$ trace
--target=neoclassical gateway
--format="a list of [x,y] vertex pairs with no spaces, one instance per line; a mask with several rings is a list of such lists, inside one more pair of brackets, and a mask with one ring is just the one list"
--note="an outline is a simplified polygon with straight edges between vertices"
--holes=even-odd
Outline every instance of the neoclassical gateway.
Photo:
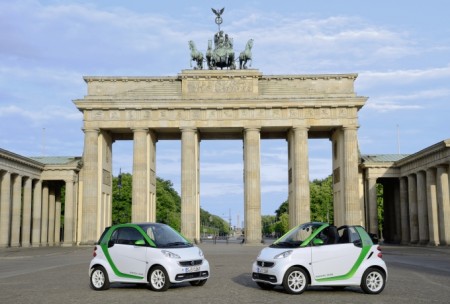
[[[111,224],[112,196],[112,145],[117,140],[133,140],[132,222],[155,221],[157,167],[155,163],[157,142],[167,139],[181,139],[181,175],[182,233],[192,240],[200,238],[199,144],[201,140],[238,139],[244,142],[244,223],[247,243],[253,244],[261,242],[260,141],[272,138],[286,139],[288,146],[289,221],[290,227],[310,220],[308,149],[308,138],[329,138],[332,151],[332,164],[335,225],[358,224],[364,226],[372,233],[379,233],[376,184],[382,184],[384,188],[384,206],[385,220],[382,235],[386,242],[431,245],[450,245],[450,197],[449,192],[450,138],[411,155],[360,155],[357,142],[358,112],[364,105],[367,98],[356,95],[354,88],[355,74],[311,75],[264,75],[257,69],[227,70],[211,70],[191,69],[171,77],[85,77],[88,95],[73,102],[83,114],[85,139],[83,157],[65,158],[50,157],[28,158],[0,149],[0,247],[93,244],[105,227]],[[60,189],[65,188],[63,201]]]

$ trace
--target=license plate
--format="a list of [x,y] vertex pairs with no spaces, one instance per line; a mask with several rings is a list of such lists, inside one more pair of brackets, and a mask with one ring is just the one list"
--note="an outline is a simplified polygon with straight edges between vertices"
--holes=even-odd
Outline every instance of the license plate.
[[191,266],[193,267],[188,267],[184,268],[184,272],[187,273],[197,272],[200,271],[200,266]]
[[258,267],[258,273],[260,273],[267,274],[268,272],[268,268],[260,267]]

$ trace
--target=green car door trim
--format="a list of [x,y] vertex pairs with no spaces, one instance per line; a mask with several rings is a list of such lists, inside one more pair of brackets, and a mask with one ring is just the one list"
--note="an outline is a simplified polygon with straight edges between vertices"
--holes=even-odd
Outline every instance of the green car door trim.
[[316,279],[316,281],[320,282],[324,282],[350,279],[356,272],[361,265],[365,258],[372,247],[373,243],[372,241],[364,229],[360,226],[353,226],[357,231],[360,236],[362,244],[363,247],[359,256],[355,263],[348,273],[339,276],[331,277],[320,279]]
[[126,278],[135,279],[143,279],[143,277],[139,276],[122,273],[122,272],[118,270],[118,269],[112,260],[108,249],[108,242],[110,239],[113,232],[119,228],[130,227],[137,229],[152,248],[157,246],[154,243],[143,230],[139,226],[135,225],[125,224],[121,224],[123,225],[118,225],[113,228],[115,229],[109,229],[106,234],[103,238],[100,243],[100,245],[105,256],[113,271],[117,276]]

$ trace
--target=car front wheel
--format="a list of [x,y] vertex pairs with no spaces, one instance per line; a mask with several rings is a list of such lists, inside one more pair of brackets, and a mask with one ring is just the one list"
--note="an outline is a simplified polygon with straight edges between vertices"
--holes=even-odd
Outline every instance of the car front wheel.
[[286,292],[290,293],[291,294],[300,294],[304,292],[308,284],[308,276],[306,272],[302,268],[298,267],[293,267],[289,269],[286,271],[283,281],[283,286]]
[[92,271],[90,277],[90,287],[95,290],[105,290],[109,289],[110,285],[108,275],[104,267],[100,266],[95,266]]
[[156,266],[150,271],[149,276],[149,286],[151,290],[156,291],[165,291],[170,287],[170,283],[168,275],[165,269],[161,266]]
[[384,288],[385,286],[385,275],[381,270],[374,268],[368,268],[363,275],[361,283],[361,287],[365,293],[370,294],[377,294],[381,292]]

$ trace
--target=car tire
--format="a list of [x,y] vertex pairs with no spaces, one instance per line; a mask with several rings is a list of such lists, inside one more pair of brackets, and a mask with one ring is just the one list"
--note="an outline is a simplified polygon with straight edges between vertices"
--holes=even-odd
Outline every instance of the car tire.
[[283,286],[286,292],[292,294],[299,294],[303,293],[306,289],[308,285],[308,275],[305,270],[299,267],[290,267],[286,272],[283,279]]
[[261,289],[266,290],[270,290],[274,289],[275,285],[273,285],[268,283],[260,282],[256,282],[256,283]]
[[105,290],[109,289],[110,285],[109,278],[107,273],[104,267],[100,266],[94,266],[91,272],[90,279],[90,286],[92,289],[97,291],[101,290]]
[[362,277],[361,283],[361,287],[364,292],[368,294],[377,294],[381,293],[385,286],[385,281],[386,283],[384,272],[376,268],[368,268],[364,273]]
[[148,283],[151,290],[162,292],[160,291],[165,291],[171,286],[170,281],[166,270],[161,266],[154,266],[150,271],[148,277]]
[[190,286],[203,286],[206,282],[207,281],[205,278],[204,280],[200,280],[192,281],[188,282],[192,285]]

